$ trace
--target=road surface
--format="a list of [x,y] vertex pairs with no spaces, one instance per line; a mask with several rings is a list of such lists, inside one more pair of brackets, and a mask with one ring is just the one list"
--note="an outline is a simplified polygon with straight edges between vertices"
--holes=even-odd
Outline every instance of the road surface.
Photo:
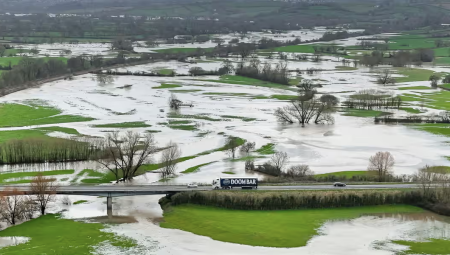
[[[185,191],[190,191],[197,190],[201,191],[212,190],[211,186],[200,186],[197,188],[187,188],[187,186],[173,185],[102,185],[98,186],[60,186],[57,190],[56,194],[75,195],[109,196],[122,196],[145,195],[167,194]],[[368,189],[405,189],[418,188],[417,184],[372,184],[368,185],[349,185],[345,187],[335,187],[332,185],[312,185],[290,186],[259,186],[258,190],[276,191],[289,190],[345,190]],[[29,186],[23,185],[15,185],[1,186],[0,184],[0,190],[7,188],[11,189],[15,188],[26,193],[31,193]],[[241,190],[236,188],[233,190]]]

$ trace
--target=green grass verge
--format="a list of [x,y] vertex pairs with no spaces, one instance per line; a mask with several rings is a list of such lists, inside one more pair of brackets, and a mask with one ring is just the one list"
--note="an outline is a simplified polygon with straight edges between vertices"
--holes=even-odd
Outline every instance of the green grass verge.
[[421,130],[437,135],[445,136],[450,137],[450,124],[438,123],[436,124],[427,124],[411,125],[415,128]]
[[214,161],[212,162],[206,163],[191,167],[187,169],[185,169],[187,170],[180,172],[185,174],[189,173],[192,173],[197,171],[202,167],[216,162],[218,161]]
[[36,128],[36,130],[41,130],[45,132],[60,132],[73,135],[80,135],[80,134],[76,129],[70,128],[60,127],[54,126],[56,127],[48,127]]
[[27,243],[0,248],[0,253],[4,255],[16,254],[25,255],[48,254],[93,254],[95,251],[95,246],[101,245],[101,243],[106,242],[114,246],[125,248],[130,248],[136,246],[135,242],[129,238],[121,237],[109,232],[104,232],[105,226],[99,223],[86,223],[79,221],[64,219],[60,219],[59,215],[49,214],[0,231],[0,236],[4,237],[13,236],[21,236],[31,238]]
[[229,175],[237,174],[235,172],[227,171],[223,171],[222,173],[227,174],[231,174]]
[[422,212],[423,210],[416,207],[403,205],[387,206],[359,207],[350,208],[328,209],[289,210],[273,211],[253,211],[229,210],[211,207],[192,205],[172,206],[172,210],[164,212],[164,222],[161,223],[161,227],[168,228],[179,229],[199,235],[208,236],[215,240],[254,246],[279,247],[298,247],[305,246],[312,237],[318,235],[318,228],[327,221],[334,220],[343,220],[356,218],[366,214],[377,213],[397,213]]
[[166,83],[162,84],[161,85],[156,87],[152,87],[152,89],[164,89],[175,88],[182,87],[181,85],[175,84],[164,84]]
[[398,90],[427,90],[432,89],[431,87],[423,86],[410,86],[408,87],[399,87]]
[[259,153],[259,154],[266,155],[274,154],[276,152],[275,149],[275,144],[271,143],[268,144],[264,145],[260,148],[255,151]]
[[191,131],[195,131],[198,130],[196,126],[197,125],[168,125],[169,128],[179,130]]
[[[50,171],[45,171],[25,172],[20,172],[6,173],[0,174],[0,183],[6,184],[10,184],[13,182],[9,182],[6,180],[10,179],[31,177],[35,177],[36,176],[40,173],[44,176],[66,175],[73,174],[75,170],[54,170]],[[30,182],[30,180],[18,180],[24,183]],[[12,181],[15,183],[18,181]]]
[[314,53],[313,45],[291,45],[289,46],[278,47],[273,50],[275,51],[280,52],[286,52],[305,53]]
[[35,105],[29,106],[27,105],[3,103],[5,104],[0,104],[0,114],[1,118],[0,123],[0,127],[15,127],[35,125],[53,124],[62,123],[75,122],[90,121],[94,119],[86,117],[73,115],[57,115],[61,113],[61,111],[55,108],[47,106]]
[[421,113],[421,111],[417,109],[409,107],[401,107],[400,110],[403,110],[409,113],[416,114]]
[[129,122],[117,123],[105,124],[97,125],[93,125],[93,127],[100,128],[136,128],[151,127],[151,125],[145,124],[147,123],[140,121],[142,122]]
[[86,203],[89,201],[86,200],[79,200],[73,203],[74,205]]
[[341,172],[336,172],[321,174],[317,174],[314,176],[319,177],[333,176],[342,177],[346,177],[349,179],[350,179],[354,176],[367,175],[371,174],[367,171],[339,171]]
[[399,240],[392,242],[394,243],[402,245],[409,246],[409,249],[406,251],[398,253],[399,255],[414,254],[419,254],[438,255],[449,254],[450,240],[436,239],[431,239],[424,242],[419,242]]
[[268,82],[256,79],[241,76],[229,75],[222,75],[219,80],[202,80],[205,81],[223,83],[241,85],[248,85],[266,87],[271,88],[275,88],[291,90],[295,91],[296,87],[288,85],[286,85],[275,83]]

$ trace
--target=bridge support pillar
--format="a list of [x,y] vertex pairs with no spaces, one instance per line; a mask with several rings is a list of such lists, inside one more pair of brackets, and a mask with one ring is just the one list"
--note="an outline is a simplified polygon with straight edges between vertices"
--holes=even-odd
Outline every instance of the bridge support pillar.
[[112,217],[112,197],[113,196],[109,195],[107,197],[107,213],[108,217]]

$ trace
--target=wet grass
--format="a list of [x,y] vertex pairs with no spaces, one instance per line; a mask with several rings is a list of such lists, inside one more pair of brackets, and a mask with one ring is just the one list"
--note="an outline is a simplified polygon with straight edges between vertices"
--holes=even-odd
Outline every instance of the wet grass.
[[171,75],[174,71],[171,69],[160,69],[156,71],[158,73],[162,75]]
[[328,209],[285,210],[273,211],[254,211],[232,210],[223,209],[212,207],[192,205],[173,206],[171,211],[165,211],[164,216],[164,222],[161,223],[161,227],[168,228],[179,229],[199,235],[208,236],[215,240],[254,246],[279,247],[298,247],[305,246],[312,237],[318,235],[318,228],[327,221],[334,220],[343,220],[356,218],[366,214],[377,213],[397,213],[422,212],[423,210],[417,207],[403,205],[387,206],[356,207],[350,208]]
[[20,140],[30,138],[38,138],[53,139],[57,139],[59,138],[55,138],[47,136],[46,137],[46,132],[40,130],[36,130],[32,129],[33,130],[21,130],[5,131],[1,131],[0,134],[0,143],[4,143],[13,140]]
[[444,110],[449,111],[450,109],[450,91],[449,91],[441,90],[443,91],[428,93],[422,92],[416,95],[414,94],[405,94],[401,95],[401,99],[404,101],[410,101],[423,102],[424,106],[440,110]]
[[351,179],[354,176],[368,175],[370,173],[367,171],[339,171],[341,172],[336,172],[321,174],[317,174],[314,176],[319,177],[333,176],[340,177],[347,177],[347,179]]
[[240,158],[232,159],[229,161],[234,162],[245,161],[249,160],[253,160],[261,158],[266,158],[263,156],[255,156],[251,155],[249,156],[242,157]]
[[203,90],[195,89],[186,89],[184,90],[170,90],[170,92],[175,93],[190,93],[199,92]]
[[199,171],[200,168],[204,166],[209,165],[218,161],[213,161],[208,163],[202,164],[195,166],[189,168],[184,171],[180,172],[186,174],[195,172]]
[[21,178],[34,177],[38,175],[38,174],[42,174],[44,176],[66,175],[74,174],[74,170],[53,170],[51,171],[44,171],[26,172],[22,172],[6,173],[0,174],[0,183],[4,184],[21,183],[28,183],[32,181],[30,180],[25,180],[13,181],[9,182],[6,180],[10,179]]
[[437,135],[443,136],[450,137],[450,124],[438,123],[436,124],[428,124],[410,125],[417,129],[421,130]]
[[236,173],[229,171],[224,171],[221,173],[232,175],[236,174]]
[[175,84],[168,84],[165,83],[161,84],[162,85],[156,87],[152,87],[152,89],[164,89],[175,88],[182,87],[181,85]]
[[55,108],[49,106],[33,105],[10,104],[6,103],[7,104],[0,104],[0,117],[1,115],[0,127],[17,127],[35,125],[53,124],[75,122],[90,121],[94,119],[86,117],[73,115],[58,115],[62,112]]
[[79,200],[73,203],[74,205],[86,203],[89,201],[86,200]]
[[151,125],[145,124],[147,123],[140,121],[142,122],[129,122],[117,123],[105,124],[97,125],[93,125],[93,127],[100,128],[136,128],[151,127]]
[[226,115],[221,115],[222,118],[231,119],[240,119],[246,122],[248,122],[257,120],[256,118],[244,117],[240,116]]
[[409,113],[416,114],[421,113],[421,111],[417,109],[409,107],[401,107],[400,110],[403,110]]
[[[171,112],[172,113],[168,113],[167,117],[170,118],[180,118],[195,119],[211,121],[222,121],[222,119],[218,119],[214,118],[208,116],[208,114],[202,114],[190,115],[182,114]],[[171,124],[170,121],[169,124]]]
[[80,135],[80,134],[76,129],[70,128],[60,127],[54,126],[56,127],[48,127],[36,128],[36,130],[41,130],[45,132],[60,132],[73,135]]
[[205,81],[223,83],[233,84],[240,85],[248,85],[266,87],[271,88],[275,88],[291,90],[296,90],[295,86],[286,85],[275,83],[268,82],[256,79],[246,77],[242,76],[232,75],[222,75],[219,80],[203,80]]
[[244,96],[250,96],[250,94],[246,93],[233,93],[229,92],[231,93],[225,92],[206,92],[202,94],[205,95],[213,95],[230,96],[237,96],[235,97]]
[[[190,53],[194,52],[198,50],[197,48],[172,48],[170,49],[164,49],[154,50],[155,52],[164,53]],[[213,50],[211,49],[213,48],[202,48],[202,50],[209,51]]]
[[85,223],[81,221],[77,221],[65,219],[60,219],[60,215],[56,214],[48,214],[15,226],[10,227],[4,230],[0,231],[0,236],[4,237],[13,236],[21,236],[31,238],[27,243],[0,248],[0,253],[4,255],[17,254],[24,255],[47,254],[93,254],[95,251],[95,246],[98,246],[105,242],[117,247],[126,248],[136,247],[136,243],[131,239],[108,232],[104,232],[105,225],[98,223]]
[[404,77],[399,77],[395,78],[398,83],[408,82],[419,81],[428,81],[430,76],[436,72],[433,71],[424,69],[412,68],[405,68],[401,67],[403,68],[396,68],[397,72],[400,74],[406,76]]
[[179,130],[191,131],[195,131],[198,130],[196,126],[197,125],[168,125],[169,128]]
[[305,53],[314,53],[314,49],[312,45],[289,45],[291,46],[287,46],[279,47],[275,48],[274,51],[281,52],[286,52]]
[[410,86],[408,87],[399,87],[398,90],[427,90],[432,89],[431,87],[423,86]]
[[349,66],[336,66],[335,68],[338,70],[346,70],[344,71],[358,70],[358,68]]
[[421,242],[407,241],[401,240],[393,241],[393,243],[402,245],[409,246],[409,250],[398,253],[399,255],[414,254],[420,254],[437,255],[448,254],[450,245],[450,240],[440,239],[430,239],[425,242]]
[[385,112],[374,110],[370,110],[352,109],[347,109],[344,111],[342,115],[346,116],[363,117],[376,117],[380,116]]
[[275,149],[275,144],[271,143],[264,145],[260,148],[255,151],[258,153],[264,155],[270,155],[275,153],[276,152]]

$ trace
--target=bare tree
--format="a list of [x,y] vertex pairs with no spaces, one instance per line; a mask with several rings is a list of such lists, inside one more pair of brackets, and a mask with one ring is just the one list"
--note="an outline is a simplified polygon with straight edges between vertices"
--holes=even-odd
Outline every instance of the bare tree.
[[237,152],[239,145],[240,147],[239,140],[240,140],[238,137],[230,136],[226,138],[225,148],[229,155],[234,159],[235,159],[236,154],[236,150]]
[[256,146],[255,142],[248,142],[244,143],[240,148],[239,151],[242,156],[248,156],[250,153],[251,152],[255,149],[255,144]]
[[415,176],[416,181],[418,182],[425,197],[429,197],[432,193],[431,191],[435,188],[435,184],[440,181],[440,175],[437,170],[432,167],[427,165],[426,166],[419,169]]
[[179,148],[177,144],[171,141],[166,145],[167,149],[165,149],[162,153],[160,162],[162,166],[161,171],[161,176],[162,178],[166,178],[174,174],[175,174],[176,164],[177,164],[182,153],[180,148]]
[[272,155],[270,162],[276,169],[277,171],[281,173],[283,170],[288,161],[289,158],[286,152],[282,152],[278,151],[276,153]]
[[387,177],[388,177],[392,174],[391,171],[395,163],[394,157],[392,156],[390,152],[378,152],[373,156],[369,157],[369,162],[368,171],[374,171],[378,177],[379,181],[380,182],[385,181]]
[[35,213],[38,209],[38,204],[33,200],[31,196],[26,196],[23,202],[23,218],[28,220],[33,218],[33,217]]
[[148,133],[141,139],[140,133],[129,131],[121,136],[118,131],[107,135],[100,145],[102,155],[99,155],[97,161],[115,175],[117,183],[121,179],[124,181],[130,181],[134,177],[135,177],[140,167],[144,164],[150,161],[150,156],[157,151],[155,141],[152,134]]
[[16,189],[6,189],[0,193],[0,218],[5,221],[11,225],[15,225],[17,221],[23,219],[24,213],[24,205],[26,198],[25,193]]
[[395,80],[392,76],[391,71],[389,69],[385,69],[378,73],[377,79],[377,83],[379,84],[386,85],[391,84],[395,84]]
[[286,176],[291,177],[305,177],[314,175],[314,172],[310,169],[308,165],[296,165],[289,167],[289,168],[286,172]]
[[41,214],[42,215],[44,215],[47,207],[48,203],[54,199],[56,192],[57,188],[56,184],[55,179],[49,178],[44,177],[40,172],[36,177],[34,177],[30,185],[30,189],[33,194],[36,198]]

